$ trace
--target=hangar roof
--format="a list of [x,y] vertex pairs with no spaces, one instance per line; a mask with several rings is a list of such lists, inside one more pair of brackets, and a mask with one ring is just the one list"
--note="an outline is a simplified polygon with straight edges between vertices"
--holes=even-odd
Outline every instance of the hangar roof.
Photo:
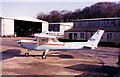
[[64,23],[48,23],[51,24],[57,24],[69,26],[73,26],[73,22],[66,22]]
[[72,28],[68,30],[64,31],[67,32],[95,32],[99,29],[104,30],[108,32],[120,32],[120,27],[113,27],[107,26],[109,27],[104,27],[100,26],[102,27],[82,27]]
[[120,18],[120,17],[113,17],[109,18],[97,18],[85,19],[80,19],[74,20],[74,22],[85,21],[92,21],[105,20],[113,20],[114,19],[119,20]]
[[20,17],[22,16],[17,16],[13,17],[3,17],[1,18],[5,19],[18,20],[28,21],[37,22],[48,22],[46,21],[45,21],[34,18],[24,16]]

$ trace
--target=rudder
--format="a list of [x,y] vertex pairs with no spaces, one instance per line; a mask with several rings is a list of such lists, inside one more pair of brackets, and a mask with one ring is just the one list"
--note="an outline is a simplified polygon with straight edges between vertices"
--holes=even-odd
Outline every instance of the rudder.
[[87,42],[92,46],[90,47],[96,48],[104,32],[104,30],[98,30]]

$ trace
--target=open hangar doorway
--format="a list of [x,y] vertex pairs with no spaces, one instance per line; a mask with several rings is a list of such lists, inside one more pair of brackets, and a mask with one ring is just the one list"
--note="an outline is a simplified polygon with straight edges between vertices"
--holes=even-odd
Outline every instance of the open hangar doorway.
[[25,37],[31,35],[33,35],[35,33],[41,33],[42,31],[42,23],[40,22],[24,21],[20,20],[14,20],[14,24],[15,22],[14,27],[14,31],[18,38],[19,37]]

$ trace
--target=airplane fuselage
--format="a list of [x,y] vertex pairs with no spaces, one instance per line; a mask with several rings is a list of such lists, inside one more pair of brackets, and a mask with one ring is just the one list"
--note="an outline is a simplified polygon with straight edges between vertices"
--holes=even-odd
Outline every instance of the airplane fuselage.
[[21,40],[21,44],[20,42],[21,47],[31,50],[37,50],[35,51],[44,50],[65,50],[78,49],[82,49],[85,47],[83,46],[87,46],[91,45],[86,42],[64,42],[66,43],[62,42],[54,42],[42,43],[31,40]]

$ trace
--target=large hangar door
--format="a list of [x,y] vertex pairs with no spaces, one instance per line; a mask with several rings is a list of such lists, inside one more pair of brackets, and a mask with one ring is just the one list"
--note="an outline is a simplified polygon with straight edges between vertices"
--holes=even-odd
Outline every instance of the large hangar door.
[[35,33],[41,33],[42,31],[42,23],[38,22],[22,21],[23,20],[15,20],[14,30],[18,37],[23,37],[27,36],[32,35]]

